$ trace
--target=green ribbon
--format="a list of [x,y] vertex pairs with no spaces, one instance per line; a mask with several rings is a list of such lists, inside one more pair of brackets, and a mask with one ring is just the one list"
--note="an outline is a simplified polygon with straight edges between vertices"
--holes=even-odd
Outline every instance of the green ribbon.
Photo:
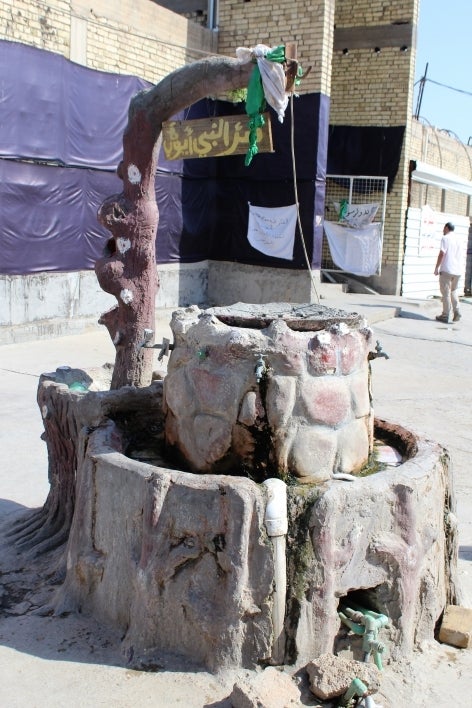
[[[245,159],[245,167],[251,163],[253,157],[259,152],[257,144],[257,129],[264,126],[265,122],[263,115],[266,106],[266,102],[261,75],[258,65],[256,63],[251,74],[248,85],[246,103],[246,112],[249,117],[249,147]],[[283,63],[285,60],[285,46],[281,45],[269,51],[264,57],[272,62]]]
[[340,202],[340,206],[338,216],[338,221],[340,222],[344,220],[346,213],[348,209],[348,204],[349,204],[348,200],[344,199]]

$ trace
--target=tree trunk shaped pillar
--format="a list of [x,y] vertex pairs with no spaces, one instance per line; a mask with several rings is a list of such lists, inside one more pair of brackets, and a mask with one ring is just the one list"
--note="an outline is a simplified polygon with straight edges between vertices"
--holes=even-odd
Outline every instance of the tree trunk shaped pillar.
[[135,115],[124,136],[124,158],[118,169],[118,174],[123,181],[123,194],[108,197],[101,206],[98,213],[99,221],[113,234],[107,243],[106,254],[96,264],[96,274],[102,289],[116,297],[118,304],[98,321],[107,327],[116,349],[115,366],[111,386],[112,390],[124,385],[146,386],[151,383],[154,349],[141,347],[144,340],[144,328],[154,329],[155,311],[155,299],[158,285],[155,252],[155,239],[158,223],[158,212],[154,190],[156,129],[152,127],[143,110]]
[[[95,269],[100,286],[105,291],[115,296],[118,305],[102,316],[99,322],[107,327],[116,349],[115,365],[111,388],[116,389],[126,385],[148,386],[152,378],[153,348],[143,348],[144,329],[155,329],[155,299],[158,287],[155,244],[158,222],[158,212],[155,194],[155,177],[162,124],[181,110],[209,95],[218,95],[247,86],[254,62],[215,56],[182,67],[167,76],[153,88],[139,93],[132,99],[129,109],[128,124],[123,137],[123,159],[117,171],[123,182],[123,193],[107,198],[99,208],[98,219],[112,234],[107,244],[104,255],[96,263]],[[297,64],[291,60],[287,63],[292,71]]]

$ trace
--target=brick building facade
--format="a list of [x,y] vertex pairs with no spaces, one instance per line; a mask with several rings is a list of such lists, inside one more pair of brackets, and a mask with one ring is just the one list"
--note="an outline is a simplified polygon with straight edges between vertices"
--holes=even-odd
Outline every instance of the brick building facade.
[[108,0],[49,0],[0,0],[0,40],[22,43],[60,54],[72,61],[100,71],[136,75],[154,84],[176,68],[210,54],[219,53],[234,56],[236,47],[262,43],[271,46],[290,41],[297,42],[299,60],[304,70],[311,69],[299,88],[300,94],[317,94],[326,98],[329,111],[329,126],[359,126],[404,127],[403,146],[395,179],[387,199],[381,275],[369,278],[369,284],[381,293],[401,294],[407,210],[427,203],[439,212],[467,217],[471,214],[470,194],[411,181],[412,161],[418,160],[456,175],[467,184],[472,181],[472,148],[435,129],[417,122],[412,117],[416,25],[418,20],[419,0],[324,0],[220,0],[212,4],[214,29],[207,29],[209,2],[173,3],[179,14],[152,0],[122,0],[119,4]]

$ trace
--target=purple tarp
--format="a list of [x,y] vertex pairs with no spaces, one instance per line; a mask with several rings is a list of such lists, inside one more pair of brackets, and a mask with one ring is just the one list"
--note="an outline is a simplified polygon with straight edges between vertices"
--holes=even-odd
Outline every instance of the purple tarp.
[[[0,41],[0,84],[3,90],[0,111],[0,274],[23,274],[42,271],[68,271],[92,269],[109,235],[96,221],[96,210],[106,197],[121,190],[121,183],[114,173],[122,154],[122,136],[126,123],[129,103],[134,93],[151,85],[135,77],[93,71],[55,54],[14,42]],[[284,123],[280,124],[272,111],[272,119],[275,153],[257,155],[246,169],[243,156],[167,162],[161,152],[156,183],[156,195],[160,215],[156,246],[157,263],[201,261],[208,258],[287,268],[306,268],[298,227],[293,262],[270,258],[252,248],[247,240],[248,202],[261,206],[283,206],[295,202],[290,141],[290,116],[288,111]],[[315,226],[315,212],[323,214],[329,98],[318,94],[298,97],[294,102],[296,159],[301,223],[308,253],[316,252],[311,264],[318,268],[322,225]],[[186,110],[186,117],[195,118],[245,110],[207,99]]]
[[118,75],[92,70],[72,62],[57,54],[14,42],[0,41],[0,83],[2,90],[0,105],[0,157],[55,161],[66,165],[88,167],[103,170],[115,170],[122,156],[122,134],[127,122],[127,109],[132,96],[151,84],[133,76]]
[[[0,273],[13,275],[45,271],[71,271],[93,269],[95,261],[101,254],[110,233],[98,223],[96,213],[104,198],[121,190],[121,182],[115,173],[87,169],[51,167],[0,159]],[[156,195],[160,216],[156,247],[159,262],[199,261],[207,258],[207,248],[202,238],[193,237],[202,217],[201,201],[196,190],[190,190],[188,209],[192,212],[191,229],[183,223],[181,196],[182,181],[179,176],[160,174],[156,181]]]
[[74,168],[56,168],[12,161],[0,160],[0,183],[1,251],[0,260],[2,273],[19,274],[43,271],[70,271],[93,268],[95,260],[100,254],[109,234],[97,223],[96,212],[104,194],[112,193],[120,189],[121,180],[113,173]]

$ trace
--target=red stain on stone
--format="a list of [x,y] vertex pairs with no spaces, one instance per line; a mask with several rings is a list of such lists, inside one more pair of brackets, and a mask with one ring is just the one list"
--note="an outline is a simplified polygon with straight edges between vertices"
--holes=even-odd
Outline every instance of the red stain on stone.
[[348,421],[351,416],[351,408],[350,393],[347,386],[342,379],[330,377],[327,379],[312,379],[304,382],[300,392],[306,407],[307,413],[313,422],[320,423],[332,427],[340,425]]
[[308,356],[308,365],[310,373],[316,376],[325,375],[329,373],[335,373],[338,367],[337,342],[333,337],[329,343],[322,342],[318,337],[314,337],[309,341]]

